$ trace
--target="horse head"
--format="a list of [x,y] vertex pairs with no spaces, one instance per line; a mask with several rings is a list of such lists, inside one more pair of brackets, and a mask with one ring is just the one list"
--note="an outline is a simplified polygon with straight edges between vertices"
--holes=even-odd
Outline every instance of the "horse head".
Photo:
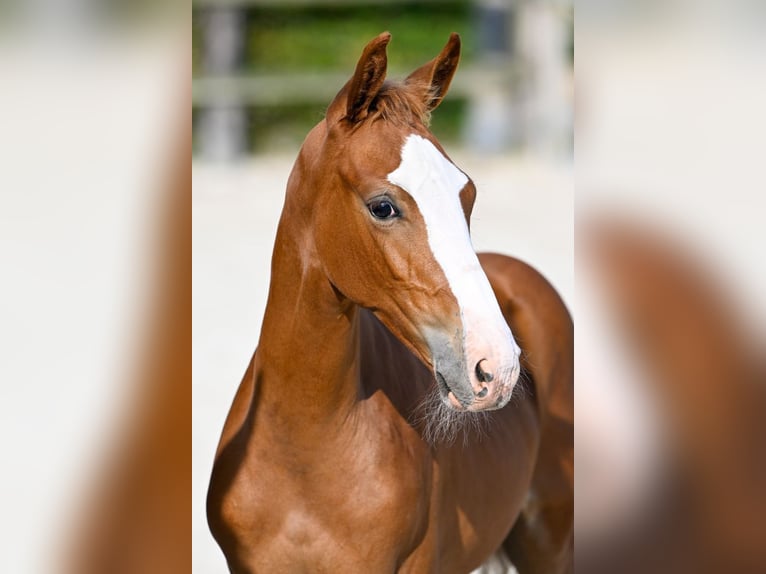
[[469,223],[476,193],[473,181],[451,161],[427,126],[430,112],[440,104],[451,82],[460,57],[460,38],[453,33],[440,54],[400,82],[386,81],[388,33],[380,34],[365,47],[353,75],[329,106],[325,119],[307,136],[290,179],[285,210],[302,219],[305,245],[341,299],[368,309],[434,372],[442,404],[459,411],[484,411],[502,407],[508,402],[519,375],[519,350],[471,244]]

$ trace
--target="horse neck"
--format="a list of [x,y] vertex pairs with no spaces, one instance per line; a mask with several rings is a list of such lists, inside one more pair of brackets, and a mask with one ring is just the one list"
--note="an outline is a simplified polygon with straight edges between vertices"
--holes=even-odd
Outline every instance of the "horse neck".
[[[359,328],[357,307],[336,291],[318,264],[313,252],[313,242],[289,205],[289,195],[279,226],[272,259],[272,274],[269,295],[257,355],[257,400],[261,410],[286,423],[284,427],[294,433],[318,425],[331,425],[348,413],[358,399],[359,368],[358,363]],[[299,425],[289,423],[298,419]]]

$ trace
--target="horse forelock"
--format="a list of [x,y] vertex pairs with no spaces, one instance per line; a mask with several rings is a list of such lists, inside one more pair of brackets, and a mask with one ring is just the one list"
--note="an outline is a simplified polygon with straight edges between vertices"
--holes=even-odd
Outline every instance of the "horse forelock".
[[420,123],[427,127],[430,123],[431,116],[429,108],[430,98],[424,98],[423,94],[428,92],[425,87],[411,82],[407,83],[391,81],[386,81],[370,106],[369,117],[371,121],[382,119],[396,124],[409,125]]
[[[410,126],[420,124],[429,127],[431,117],[429,105],[436,95],[431,88],[414,81],[404,82],[400,81],[386,80],[375,97],[370,103],[366,116],[358,125],[383,120],[395,125]],[[424,98],[424,94],[433,94],[429,96]]]

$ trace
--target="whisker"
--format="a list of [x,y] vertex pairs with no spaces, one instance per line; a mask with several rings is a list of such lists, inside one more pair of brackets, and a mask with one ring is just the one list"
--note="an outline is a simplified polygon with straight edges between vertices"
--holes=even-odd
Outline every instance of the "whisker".
[[434,447],[439,445],[446,446],[452,445],[458,437],[462,434],[463,446],[467,445],[471,436],[480,441],[487,434],[490,420],[488,412],[458,411],[447,405],[442,399],[436,386],[432,390],[425,396],[414,412],[411,422],[415,428],[422,428],[422,436],[425,442]]
[[511,396],[509,403],[510,404],[515,406],[519,404],[525,399],[531,396],[534,391],[534,382],[528,370],[521,366],[519,376]]

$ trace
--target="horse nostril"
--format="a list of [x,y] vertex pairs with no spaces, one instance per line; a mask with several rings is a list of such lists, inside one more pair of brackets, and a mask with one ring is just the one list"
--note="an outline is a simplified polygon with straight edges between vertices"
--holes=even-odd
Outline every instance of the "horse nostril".
[[490,372],[483,369],[481,364],[487,359],[481,359],[477,364],[475,370],[476,375],[478,380],[482,382],[490,382],[494,379],[494,375]]
[[483,398],[487,395],[489,390],[487,386],[483,387],[481,391],[475,395],[479,398]]

